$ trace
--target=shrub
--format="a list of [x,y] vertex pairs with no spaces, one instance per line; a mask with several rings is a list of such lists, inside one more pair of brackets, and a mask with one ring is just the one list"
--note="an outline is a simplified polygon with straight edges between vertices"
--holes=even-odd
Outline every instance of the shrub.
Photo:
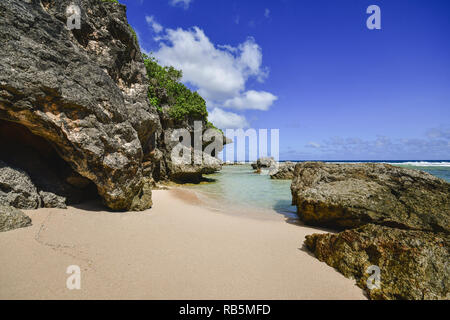
[[150,57],[144,54],[144,61],[150,82],[148,92],[148,96],[151,103],[160,111],[163,104],[170,105],[169,113],[170,117],[177,121],[181,121],[189,117],[201,120],[206,120],[208,115],[204,99],[196,92],[192,91],[180,82],[182,75],[182,71],[178,70],[171,66],[167,67],[163,67],[159,65],[154,57]]

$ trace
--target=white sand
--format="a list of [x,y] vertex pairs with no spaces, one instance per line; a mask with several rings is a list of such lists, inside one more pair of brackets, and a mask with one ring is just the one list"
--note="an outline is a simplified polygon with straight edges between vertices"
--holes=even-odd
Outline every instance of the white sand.
[[[154,191],[154,208],[140,213],[113,213],[104,211],[97,203],[68,209],[41,209],[26,212],[33,219],[33,226],[8,232],[0,233],[0,299],[247,299],[365,299],[361,289],[355,286],[354,281],[346,278],[302,249],[302,245],[305,235],[324,231],[287,223],[282,216],[274,213],[272,219],[254,219],[220,213],[201,207],[196,199],[186,191]],[[79,265],[81,269],[81,290],[67,290],[66,285],[66,268],[70,265]]]

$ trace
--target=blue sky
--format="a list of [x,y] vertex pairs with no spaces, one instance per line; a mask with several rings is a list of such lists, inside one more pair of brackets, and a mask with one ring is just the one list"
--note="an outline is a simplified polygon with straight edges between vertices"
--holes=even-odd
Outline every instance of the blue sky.
[[[280,128],[280,158],[293,160],[314,159],[325,160],[354,159],[392,160],[415,159],[419,160],[450,159],[450,1],[424,0],[367,1],[363,0],[270,0],[120,0],[126,5],[129,22],[137,32],[141,46],[145,52],[152,52],[164,64],[171,64],[184,70],[183,81],[190,87],[200,92],[207,102],[211,120],[222,127]],[[367,7],[374,4],[381,8],[381,30],[370,30],[366,27]]]

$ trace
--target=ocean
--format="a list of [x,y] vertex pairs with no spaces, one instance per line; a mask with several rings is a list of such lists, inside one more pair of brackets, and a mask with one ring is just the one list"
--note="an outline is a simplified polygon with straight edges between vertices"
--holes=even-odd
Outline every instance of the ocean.
[[[196,192],[203,202],[213,209],[224,211],[230,211],[237,209],[236,211],[251,211],[256,209],[259,211],[275,211],[286,216],[288,218],[296,218],[296,208],[291,203],[290,180],[276,180],[270,179],[270,176],[255,174],[249,163],[244,165],[224,166],[221,172],[204,176],[213,181],[213,182],[191,185],[187,187]],[[389,163],[393,165],[425,171],[449,182],[450,182],[450,161],[444,161],[328,161],[336,163],[376,162]]]

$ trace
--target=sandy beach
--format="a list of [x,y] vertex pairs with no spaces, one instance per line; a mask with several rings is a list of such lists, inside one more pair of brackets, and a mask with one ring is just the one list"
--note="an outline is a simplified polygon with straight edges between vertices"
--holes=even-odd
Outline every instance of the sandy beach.
[[[325,231],[286,222],[285,217],[274,212],[272,216],[266,219],[217,212],[202,206],[193,192],[177,189],[153,191],[154,208],[143,212],[123,213],[107,212],[99,203],[92,203],[66,209],[44,209],[25,211],[33,219],[33,226],[8,232],[0,233],[0,299],[366,299],[362,291],[354,282],[318,260],[302,248],[305,235]],[[66,286],[66,268],[71,265],[78,265],[81,269],[81,290],[68,290]]]

